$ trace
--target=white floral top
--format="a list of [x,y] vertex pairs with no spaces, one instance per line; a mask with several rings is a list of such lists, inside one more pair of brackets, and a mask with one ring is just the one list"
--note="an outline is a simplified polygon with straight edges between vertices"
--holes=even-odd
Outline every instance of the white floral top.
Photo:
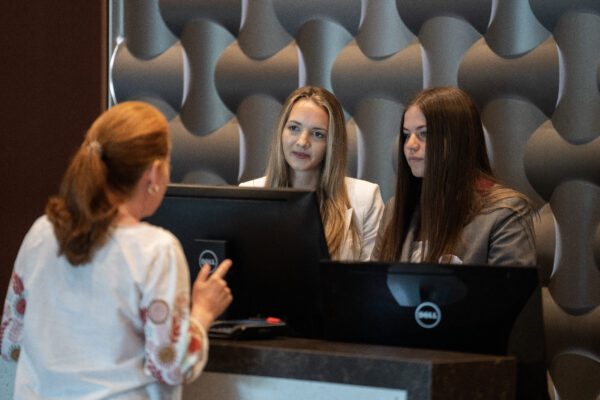
[[26,236],[17,257],[0,323],[0,348],[3,359],[18,360],[15,385],[15,399],[29,398],[92,399],[110,398],[127,399],[178,399],[182,396],[180,384],[196,379],[207,361],[208,341],[203,328],[189,317],[190,297],[190,282],[187,264],[180,243],[171,233],[145,223],[114,229],[108,242],[95,253],[92,263],[75,267],[71,266],[64,256],[57,257],[57,244],[51,224],[45,216],[36,221]]

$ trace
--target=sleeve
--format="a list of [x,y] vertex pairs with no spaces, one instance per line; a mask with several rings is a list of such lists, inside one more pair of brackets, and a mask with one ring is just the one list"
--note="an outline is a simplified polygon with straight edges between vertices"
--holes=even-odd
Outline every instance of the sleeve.
[[23,320],[26,308],[26,302],[24,286],[21,277],[14,271],[10,280],[5,302],[0,327],[0,354],[5,361],[18,361],[20,350],[23,324]]
[[25,287],[24,280],[27,274],[26,267],[32,264],[28,257],[32,252],[31,248],[35,246],[44,240],[44,225],[48,222],[43,218],[39,218],[32,226],[25,236],[18,252],[9,284],[5,300],[0,327],[0,353],[2,358],[7,361],[18,361],[21,348],[22,334],[27,302],[27,291]]
[[382,216],[384,209],[384,205],[381,194],[380,189],[378,185],[373,185],[373,190],[369,197],[369,201],[364,210],[362,232],[363,237],[363,241],[359,261],[369,261],[371,257],[375,245]]
[[145,277],[140,313],[144,325],[145,345],[145,372],[163,384],[174,385],[190,382],[199,376],[205,365],[208,357],[208,337],[200,324],[190,318],[190,283],[187,262],[179,243],[174,237],[169,245],[157,250]]
[[535,243],[535,239],[533,233],[532,217],[530,213],[524,214],[512,208],[499,208],[500,216],[494,225],[489,237],[488,260],[488,264],[493,265],[511,265],[515,266],[522,265],[536,265],[537,261]]

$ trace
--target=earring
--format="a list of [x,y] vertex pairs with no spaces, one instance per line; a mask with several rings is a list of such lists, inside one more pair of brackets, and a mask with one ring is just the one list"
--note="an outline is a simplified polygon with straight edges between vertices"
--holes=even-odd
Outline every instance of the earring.
[[156,193],[159,191],[159,187],[156,183],[155,185],[150,184],[147,190],[147,191],[149,194]]

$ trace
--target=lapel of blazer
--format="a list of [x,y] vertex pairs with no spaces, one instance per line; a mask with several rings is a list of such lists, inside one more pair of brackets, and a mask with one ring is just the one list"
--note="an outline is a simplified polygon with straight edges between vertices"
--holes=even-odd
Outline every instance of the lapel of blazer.
[[347,208],[345,214],[345,231],[348,232],[349,230],[352,219],[353,209],[351,208]]
[[358,258],[361,254],[354,254],[354,250],[357,248],[353,244],[352,239],[352,235],[351,237],[349,230],[352,219],[353,212],[352,208],[348,208],[350,209],[346,209],[345,216],[344,226],[345,232],[344,240],[340,254],[340,259],[353,259]]

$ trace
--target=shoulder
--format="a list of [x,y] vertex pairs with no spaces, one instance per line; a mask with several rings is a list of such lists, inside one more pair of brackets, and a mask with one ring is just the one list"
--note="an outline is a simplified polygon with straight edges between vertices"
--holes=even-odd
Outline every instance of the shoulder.
[[494,232],[501,230],[510,225],[516,224],[519,226],[531,226],[535,212],[531,203],[525,196],[513,190],[500,187],[495,193],[491,193],[487,201],[478,214],[474,216],[467,226],[481,232],[485,231]]
[[371,199],[375,197],[381,198],[380,190],[379,185],[368,181],[349,177],[345,177],[345,183],[348,194],[351,202],[354,200],[360,200]]
[[54,229],[52,224],[46,215],[44,215],[37,218],[28,231],[23,242],[24,246],[32,247],[36,247],[38,245],[50,243],[51,238],[56,241],[54,233]]
[[133,247],[138,248],[142,251],[146,251],[152,253],[156,250],[162,250],[175,247],[180,247],[179,240],[169,231],[163,228],[144,222],[142,222],[134,226],[126,227],[120,227],[115,229],[114,238],[123,246]]
[[51,222],[47,216],[45,215],[41,215],[43,216],[38,217],[34,223],[32,225],[30,229],[30,233],[44,233],[49,231],[53,231],[53,226]]
[[104,262],[108,259],[120,260],[127,265],[135,281],[144,281],[152,273],[165,273],[165,266],[184,264],[185,256],[181,243],[172,233],[165,229],[145,222],[142,222],[134,226],[117,227],[111,236],[111,240],[98,253],[94,258],[98,262]]
[[266,177],[262,177],[256,179],[240,183],[239,186],[246,187],[264,187],[266,182]]
[[[58,243],[54,231],[53,225],[46,215],[43,215],[34,222],[23,239],[18,252],[17,261],[22,261],[27,259],[33,255],[43,255],[43,257],[50,257],[50,255],[55,255],[58,251]],[[24,262],[27,264],[31,262]]]
[[500,213],[526,215],[533,213],[533,209],[531,204],[525,196],[514,190],[500,187],[501,188],[496,189],[490,194],[488,202],[482,208],[481,214]]
[[349,200],[353,209],[358,210],[363,209],[365,212],[382,211],[384,207],[379,185],[367,181],[354,178],[346,177],[345,182]]

